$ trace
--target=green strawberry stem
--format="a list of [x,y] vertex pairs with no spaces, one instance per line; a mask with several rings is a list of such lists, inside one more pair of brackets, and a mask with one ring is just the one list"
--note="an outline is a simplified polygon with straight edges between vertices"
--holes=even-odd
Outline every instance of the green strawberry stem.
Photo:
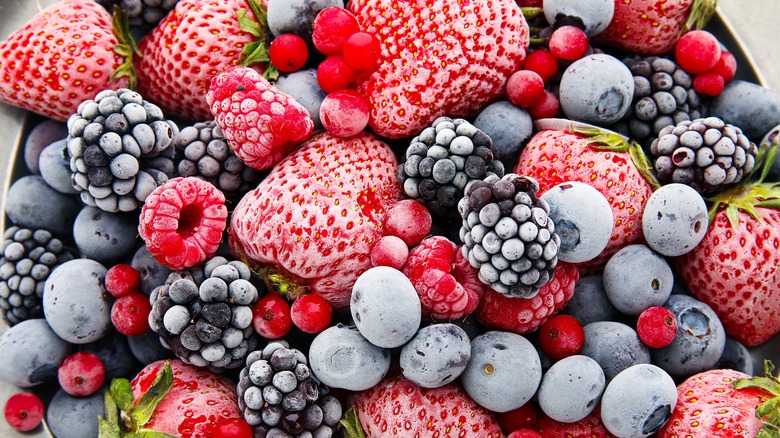
[[300,284],[299,280],[291,278],[290,274],[277,267],[270,267],[266,268],[262,268],[258,271],[263,277],[269,290],[276,291],[281,296],[289,301],[293,301],[299,297],[305,294],[309,291],[309,287]]
[[242,9],[237,12],[237,17],[241,30],[249,33],[255,37],[257,40],[246,45],[239,57],[239,64],[242,66],[250,66],[256,64],[263,63],[267,64],[263,75],[266,79],[271,80],[278,78],[279,72],[276,68],[270,61],[268,49],[270,44],[270,34],[267,23],[267,8],[256,0],[247,0],[255,19],[251,17],[246,9]]
[[133,55],[141,57],[142,54],[130,32],[127,15],[119,6],[114,5],[112,21],[115,36],[118,42],[114,48],[114,52],[118,54],[124,58],[124,62],[112,72],[110,79],[112,80],[124,77],[129,77],[129,88],[135,90],[137,86],[137,76],[133,67]]
[[526,20],[532,20],[539,16],[543,13],[543,9],[538,7],[520,7],[521,11]]
[[686,31],[693,30],[703,29],[716,11],[718,0],[694,0],[688,19],[685,25]]
[[780,380],[771,373],[775,368],[773,364],[770,360],[765,360],[764,363],[765,376],[739,379],[732,383],[733,389],[757,388],[765,390],[769,395],[766,399],[762,401],[756,409],[756,416],[763,421],[762,428],[756,436],[758,438],[775,438],[780,437]]
[[358,417],[355,407],[353,406],[345,412],[344,417],[338,422],[338,427],[344,431],[344,438],[366,438],[366,435],[361,426]]

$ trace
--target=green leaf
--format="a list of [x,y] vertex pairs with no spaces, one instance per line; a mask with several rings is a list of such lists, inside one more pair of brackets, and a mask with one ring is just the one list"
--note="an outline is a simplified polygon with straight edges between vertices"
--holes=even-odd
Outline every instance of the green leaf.
[[344,429],[344,438],[367,438],[362,428],[359,421],[357,412],[354,406],[345,412],[343,418],[339,421],[338,426],[339,428]]
[[136,434],[143,438],[178,438],[174,435],[171,435],[164,432],[157,431],[148,429],[142,429]]
[[110,74],[110,80],[114,80],[122,77],[128,77],[129,81],[129,88],[135,90],[137,85],[137,78],[133,66],[133,55],[141,57],[142,54],[130,32],[127,15],[119,6],[114,5],[112,21],[114,34],[118,42],[114,47],[115,52],[124,58],[124,62]]
[[765,152],[761,154],[760,158],[756,160],[756,164],[760,165],[761,173],[758,181],[759,183],[763,182],[770,172],[775,162],[778,152],[778,145],[773,143],[768,149],[762,148]]
[[109,390],[104,390],[104,405],[106,416],[105,422],[106,421],[112,424],[118,424],[119,419],[118,412],[118,407],[113,398]]
[[99,433],[98,438],[121,438],[121,432],[118,424],[112,423],[104,419],[99,417],[98,419],[99,423]]
[[144,426],[151,418],[157,406],[168,393],[173,385],[173,375],[170,363],[166,362],[162,370],[160,371],[150,387],[141,397],[138,403],[129,414],[137,426]]
[[110,392],[112,400],[118,408],[124,411],[130,411],[133,407],[134,402],[133,397],[132,388],[129,380],[122,378],[116,378],[112,380],[110,387]]
[[694,0],[690,10],[689,16],[685,24],[686,30],[692,30],[703,29],[712,17],[716,10],[718,0]]
[[263,74],[263,77],[270,81],[274,81],[278,78],[280,74],[278,70],[273,64],[269,62]]
[[258,22],[251,17],[247,15],[248,11],[245,9],[240,9],[236,14],[239,25],[242,30],[249,33],[258,38],[264,38],[263,30]]
[[662,186],[653,172],[653,168],[642,148],[637,142],[630,142],[628,150],[632,160],[640,173],[653,188],[655,190],[659,189]]

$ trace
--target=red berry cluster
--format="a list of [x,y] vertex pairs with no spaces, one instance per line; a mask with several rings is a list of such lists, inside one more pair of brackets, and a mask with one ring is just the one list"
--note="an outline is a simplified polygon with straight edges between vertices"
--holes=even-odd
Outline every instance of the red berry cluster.
[[296,298],[292,305],[277,292],[272,291],[260,299],[253,308],[253,326],[258,334],[267,339],[279,339],[288,334],[294,325],[305,333],[316,334],[326,329],[332,321],[333,311],[329,302],[318,293],[308,293]]
[[108,269],[105,278],[105,288],[115,299],[111,311],[111,320],[117,331],[127,336],[139,336],[147,333],[151,330],[148,321],[151,308],[148,297],[140,291],[141,280],[139,271],[127,264],[118,264]]
[[677,62],[683,69],[694,77],[693,84],[695,91],[701,95],[716,96],[722,92],[726,84],[734,77],[737,67],[736,59],[731,53],[722,49],[720,43],[714,35],[704,30],[695,30],[685,33],[678,41],[675,48],[675,54]]

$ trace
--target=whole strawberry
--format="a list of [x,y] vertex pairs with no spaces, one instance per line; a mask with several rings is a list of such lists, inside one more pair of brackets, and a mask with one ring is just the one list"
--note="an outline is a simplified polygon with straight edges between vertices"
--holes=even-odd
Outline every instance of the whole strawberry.
[[38,14],[22,28],[0,43],[0,101],[64,122],[74,113],[81,102],[93,98],[100,90],[126,88],[130,86],[129,69],[121,66],[127,62],[121,52],[129,56],[133,52],[125,45],[123,49],[114,50],[126,41],[122,33],[115,34],[111,16],[103,7],[91,0],[65,0],[52,5]]
[[401,376],[387,378],[371,389],[358,393],[352,400],[360,425],[368,438],[394,438],[399,436],[423,438],[444,437],[467,437],[498,438],[504,436],[493,414],[480,406],[469,397],[460,386],[453,384],[431,389],[421,387]]
[[687,30],[703,28],[714,12],[717,0],[669,0],[662,2],[654,0],[615,0],[615,6],[613,18],[608,27],[598,35],[597,41],[630,52],[643,55],[657,55],[666,53],[673,49],[682,34]]
[[271,167],[280,161],[296,146],[310,137],[314,126],[313,121],[306,109],[291,97],[280,91],[253,69],[246,67],[234,67],[213,78],[206,99],[216,120],[230,146],[247,165],[258,170],[264,170]]
[[318,293],[338,309],[348,306],[353,283],[361,273],[371,267],[370,250],[381,237],[385,213],[400,197],[400,187],[395,176],[397,161],[389,147],[375,136],[365,133],[346,139],[323,133],[303,144],[275,167],[264,181],[254,190],[245,195],[232,213],[229,231],[231,248],[250,265],[262,270],[267,280],[283,294],[293,297],[307,289]]
[[348,7],[357,17],[362,30],[376,36],[380,40],[381,52],[377,66],[358,76],[358,91],[368,99],[371,109],[369,124],[378,135],[393,138],[405,137],[420,131],[440,116],[465,117],[474,115],[492,100],[502,94],[507,78],[518,69],[524,60],[529,42],[528,26],[519,7],[514,0],[475,0],[466,2],[453,0],[440,1],[427,5],[423,2],[388,0],[359,0],[349,2]]

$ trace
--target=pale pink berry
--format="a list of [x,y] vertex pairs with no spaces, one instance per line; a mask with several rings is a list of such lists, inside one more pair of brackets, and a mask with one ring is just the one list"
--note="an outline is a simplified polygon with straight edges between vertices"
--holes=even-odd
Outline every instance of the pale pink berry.
[[396,236],[388,235],[381,238],[372,249],[370,254],[371,258],[372,266],[388,266],[398,270],[402,268],[406,261],[409,255],[409,249],[406,243],[400,238]]

